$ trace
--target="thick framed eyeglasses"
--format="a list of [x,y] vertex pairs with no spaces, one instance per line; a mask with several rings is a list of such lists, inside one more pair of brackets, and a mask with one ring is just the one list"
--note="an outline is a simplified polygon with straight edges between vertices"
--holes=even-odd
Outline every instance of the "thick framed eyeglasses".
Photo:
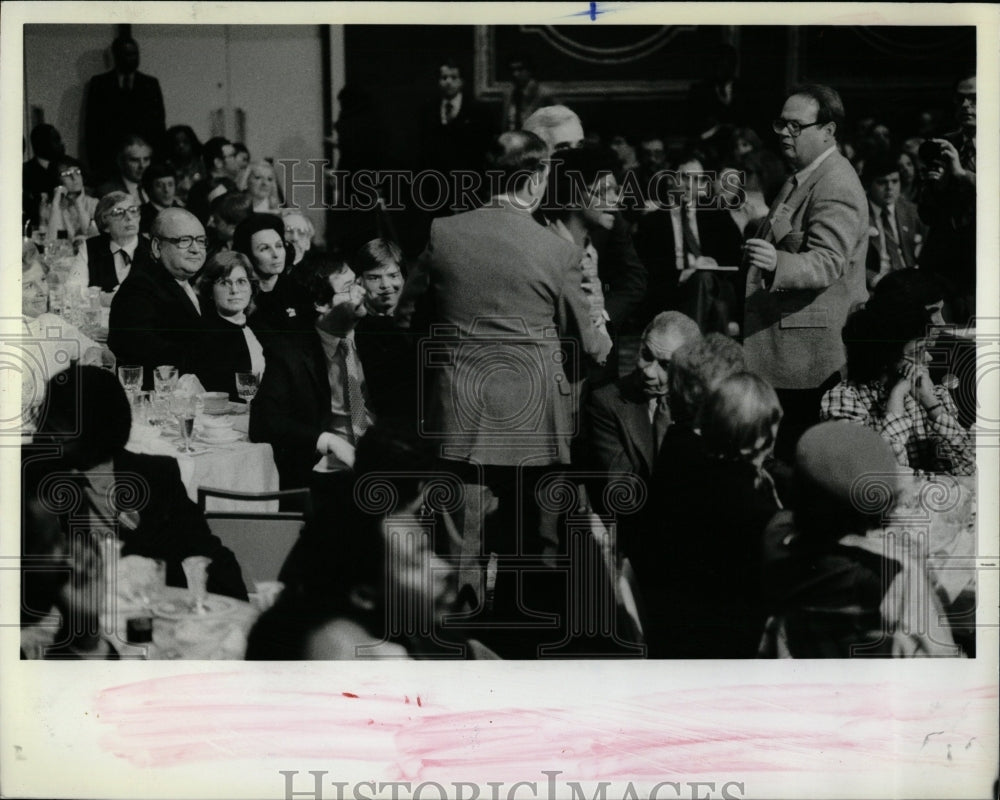
[[826,123],[818,121],[810,123],[801,123],[795,120],[788,120],[779,118],[772,121],[772,129],[775,133],[780,134],[787,128],[789,135],[794,138],[798,137],[803,129],[815,126],[826,124]]
[[59,174],[61,178],[77,177],[82,175],[82,172],[80,168],[72,167],[62,171]]
[[215,285],[231,290],[235,289],[240,290],[246,290],[250,288],[251,284],[249,280],[245,278],[239,278],[234,280],[230,279],[220,279],[215,281]]
[[124,209],[118,208],[107,212],[108,216],[118,219],[122,219],[127,216],[131,218],[140,218],[140,208],[137,206],[132,206]]
[[199,236],[192,236],[170,237],[160,236],[155,238],[161,241],[165,241],[170,243],[181,249],[185,249],[190,248],[192,244],[196,244],[201,248],[205,248],[207,244],[207,237],[203,235]]

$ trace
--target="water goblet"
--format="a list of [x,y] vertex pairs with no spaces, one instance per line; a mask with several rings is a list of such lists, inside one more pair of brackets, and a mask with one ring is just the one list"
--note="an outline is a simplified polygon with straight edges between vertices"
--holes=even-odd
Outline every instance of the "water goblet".
[[205,600],[207,596],[207,569],[212,560],[205,556],[189,556],[182,561],[182,567],[187,583],[188,589],[192,597],[192,607],[195,613],[205,614]]
[[183,444],[178,450],[183,453],[189,454],[195,452],[191,446],[191,437],[193,433],[196,410],[194,398],[189,396],[175,396],[171,401],[171,410],[178,422]]
[[235,379],[238,396],[246,402],[248,411],[253,399],[256,395],[259,389],[259,374],[252,372],[235,372]]

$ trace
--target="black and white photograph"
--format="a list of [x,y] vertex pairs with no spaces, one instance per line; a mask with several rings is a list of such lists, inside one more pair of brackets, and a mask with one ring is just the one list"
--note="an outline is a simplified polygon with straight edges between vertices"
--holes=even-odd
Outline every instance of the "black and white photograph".
[[3,3],[3,174],[20,175],[21,311],[15,305],[13,180],[3,182],[0,341],[0,594],[0,795],[13,797],[414,798],[996,798],[998,789],[998,471],[1000,328],[998,277],[998,14],[987,6],[802,4],[96,3]]

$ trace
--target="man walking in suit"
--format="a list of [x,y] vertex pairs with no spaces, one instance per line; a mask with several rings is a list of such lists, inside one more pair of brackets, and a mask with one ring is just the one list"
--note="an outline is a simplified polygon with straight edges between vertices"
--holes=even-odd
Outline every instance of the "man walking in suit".
[[147,269],[133,270],[117,290],[110,311],[108,344],[120,364],[142,365],[144,369],[144,388],[153,388],[153,369],[159,365],[174,365],[183,374],[190,371],[191,353],[202,325],[201,303],[190,281],[204,265],[206,253],[205,229],[195,217],[184,209],[170,208],[158,214],[151,231],[150,248],[154,261]]
[[889,272],[916,266],[926,228],[919,218],[916,205],[900,196],[900,175],[897,161],[892,158],[879,158],[866,162],[863,175],[869,200],[869,240],[866,261],[867,285],[870,290]]
[[139,60],[139,46],[131,37],[119,37],[110,45],[115,69],[94,77],[89,81],[85,110],[85,138],[90,169],[106,179],[113,173],[115,155],[124,139],[131,135],[137,135],[149,142],[158,142],[165,131],[165,113],[162,93],[157,78],[138,72]]
[[859,179],[850,162],[836,151],[836,136],[843,126],[844,108],[838,93],[828,86],[808,85],[793,91],[773,125],[785,156],[796,171],[782,187],[757,238],[747,239],[745,255],[748,268],[744,330],[747,367],[773,384],[785,412],[775,454],[789,461],[799,434],[818,420],[820,397],[846,361],[840,333],[852,304],[867,299],[864,265],[868,242],[868,203]]
[[[509,193],[492,198],[483,208],[434,221],[428,246],[406,284],[396,312],[403,325],[435,335],[421,347],[425,392],[423,435],[440,441],[441,453],[466,485],[466,502],[462,517],[462,583],[470,586],[482,608],[490,584],[483,585],[480,558],[490,553],[544,555],[555,545],[540,536],[535,488],[553,465],[568,464],[577,403],[570,373],[580,374],[583,359],[605,360],[610,346],[592,322],[582,286],[581,250],[536,223],[531,214],[541,200],[546,187],[548,147],[535,135],[522,131],[502,133],[497,142],[496,168],[504,172]],[[516,568],[497,580],[517,580]]]

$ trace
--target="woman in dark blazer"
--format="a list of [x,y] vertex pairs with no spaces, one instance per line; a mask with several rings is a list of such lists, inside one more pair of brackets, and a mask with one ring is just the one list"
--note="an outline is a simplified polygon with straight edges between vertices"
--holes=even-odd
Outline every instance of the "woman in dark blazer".
[[247,323],[248,315],[252,313],[256,284],[253,271],[247,258],[239,252],[223,251],[213,256],[206,264],[197,280],[196,286],[205,308],[215,310],[205,315],[201,342],[195,350],[193,369],[206,391],[226,391],[232,400],[238,400],[235,379],[235,372],[254,372],[261,376],[265,367],[263,348],[255,333]]
[[299,281],[292,279],[289,273],[295,250],[284,242],[284,223],[278,215],[254,213],[241,222],[234,233],[232,249],[244,255],[252,266],[257,285],[253,311],[250,316],[254,329],[268,345],[277,336],[290,332],[297,332],[311,328],[316,316],[311,296]]

